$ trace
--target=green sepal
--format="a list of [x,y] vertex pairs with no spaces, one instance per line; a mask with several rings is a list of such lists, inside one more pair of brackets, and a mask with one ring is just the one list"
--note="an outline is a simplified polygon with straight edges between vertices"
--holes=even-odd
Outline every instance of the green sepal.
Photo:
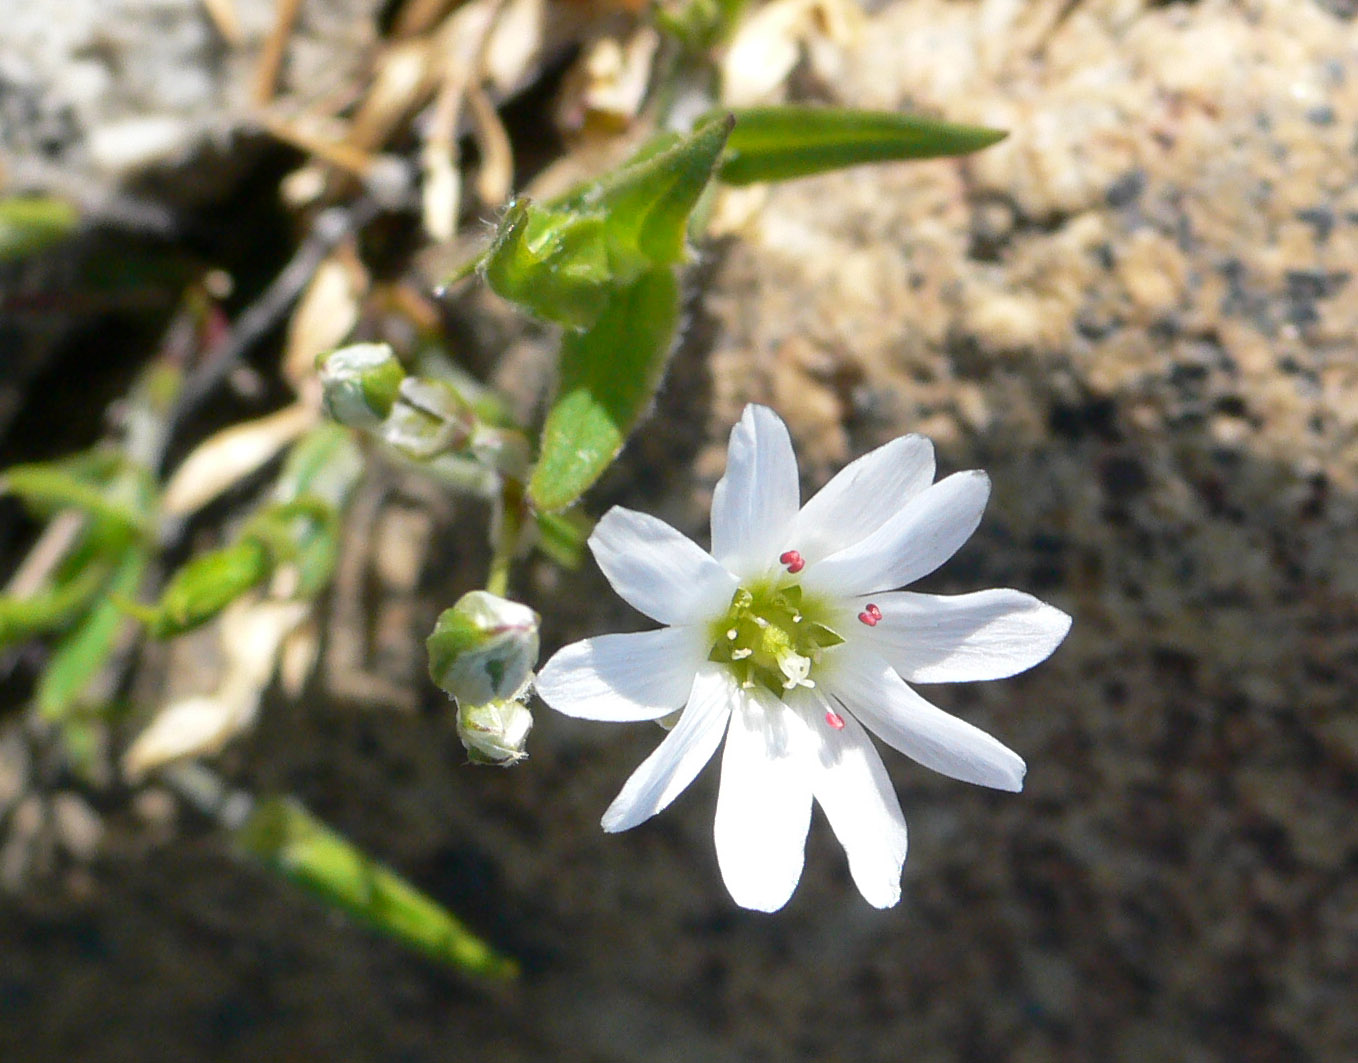
[[617,455],[634,425],[652,398],[677,330],[679,306],[678,284],[671,267],[658,267],[643,274],[632,284],[612,294],[603,314],[590,330],[563,336],[559,388],[543,429],[540,456],[529,481],[529,499],[537,511],[554,512],[570,506],[604,472]]
[[738,185],[785,180],[833,171],[858,164],[963,155],[990,146],[1008,135],[1004,131],[891,112],[791,105],[735,109],[735,124],[718,169],[718,178],[726,184]]
[[302,805],[292,798],[272,797],[259,800],[233,836],[239,847],[279,875],[307,890],[327,904],[435,960],[475,976],[498,980],[515,978],[519,966],[470,932],[457,918],[397,874],[311,815]]

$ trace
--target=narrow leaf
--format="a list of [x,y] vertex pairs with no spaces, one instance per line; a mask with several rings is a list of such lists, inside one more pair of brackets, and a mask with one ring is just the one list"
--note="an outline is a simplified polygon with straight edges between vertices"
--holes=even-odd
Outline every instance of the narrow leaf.
[[563,336],[559,391],[544,425],[540,459],[530,478],[529,497],[537,511],[553,512],[571,505],[608,468],[655,392],[677,328],[679,303],[678,286],[672,268],[660,267],[646,272],[629,286],[613,293],[601,317],[591,329]]
[[148,555],[139,544],[127,549],[109,580],[107,592],[56,647],[39,683],[36,698],[39,713],[48,720],[61,720],[67,717],[90,682],[103,667],[116,646],[119,629],[127,618],[117,601],[135,596],[148,562]]
[[0,492],[16,494],[38,516],[49,516],[61,509],[70,508],[82,511],[104,526],[125,533],[145,531],[146,519],[120,500],[110,496],[111,492],[84,479],[79,474],[57,465],[47,463],[12,466],[0,478]]
[[929,118],[885,112],[802,106],[771,106],[735,110],[736,122],[718,170],[719,180],[734,185],[786,180],[821,173],[864,163],[930,158],[966,154],[994,144],[1006,136],[1006,132],[977,126],[961,125]]
[[[244,538],[237,542],[194,558],[179,569],[169,581],[156,607],[146,617],[149,634],[156,639],[174,638],[202,625],[216,616],[232,602],[267,579],[273,571],[273,560],[266,546],[256,538]],[[143,612],[125,606],[127,612]]]
[[610,244],[635,249],[655,265],[674,265],[683,262],[688,219],[710,179],[732,128],[731,116],[719,115],[700,122],[691,136],[624,168],[603,180],[593,194],[585,197],[585,206],[605,213]]
[[62,628],[75,619],[103,587],[109,575],[110,566],[96,558],[90,558],[76,574],[53,587],[26,598],[0,594],[0,649],[40,634]]
[[274,797],[260,800],[234,836],[244,850],[263,861],[272,870],[357,919],[436,960],[478,976],[495,979],[515,978],[518,966],[471,933],[458,919],[396,874],[311,815],[294,799]]

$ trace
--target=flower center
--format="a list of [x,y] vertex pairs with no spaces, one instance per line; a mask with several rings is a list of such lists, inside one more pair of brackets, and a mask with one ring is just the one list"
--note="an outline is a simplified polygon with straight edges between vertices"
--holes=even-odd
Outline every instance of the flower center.
[[743,687],[761,685],[779,697],[800,686],[813,687],[812,673],[824,650],[841,643],[845,640],[822,621],[831,613],[820,600],[806,597],[800,584],[760,583],[740,587],[734,594],[727,613],[713,624],[713,641],[709,660],[729,665]]

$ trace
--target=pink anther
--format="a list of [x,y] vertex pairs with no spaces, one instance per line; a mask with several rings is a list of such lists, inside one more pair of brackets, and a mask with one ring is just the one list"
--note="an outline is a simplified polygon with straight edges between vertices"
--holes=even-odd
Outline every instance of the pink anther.
[[832,710],[828,710],[825,715],[825,720],[828,726],[835,730],[842,730],[845,726],[845,721],[841,716]]
[[882,618],[882,614],[880,609],[876,604],[868,603],[863,611],[858,614],[858,619],[864,624],[870,627],[875,626]]
[[789,550],[780,555],[779,559],[780,563],[784,565],[790,573],[795,574],[801,571],[805,566],[805,561],[801,554],[795,550]]

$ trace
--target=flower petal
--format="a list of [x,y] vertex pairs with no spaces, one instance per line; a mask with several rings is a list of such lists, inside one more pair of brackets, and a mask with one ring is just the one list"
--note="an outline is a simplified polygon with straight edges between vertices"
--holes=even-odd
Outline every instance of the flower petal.
[[808,771],[805,726],[801,717],[764,691],[746,690],[732,713],[723,758],[714,828],[718,862],[730,895],[742,907],[771,912],[783,907],[794,891],[803,867],[805,842],[810,820],[811,792]]
[[689,624],[714,616],[724,611],[737,587],[737,580],[690,539],[655,517],[614,506],[600,520],[587,541],[597,562],[616,592],[634,608],[663,624]]
[[1026,766],[1017,754],[978,728],[930,704],[910,687],[874,651],[849,641],[823,659],[820,686],[826,694],[838,700],[871,731],[894,748],[931,769],[960,780],[1014,792],[1021,790]]
[[852,716],[843,716],[843,728],[835,729],[823,722],[826,705],[823,699],[811,691],[799,696],[799,710],[808,718],[808,729],[819,742],[819,755],[813,758],[812,788],[847,856],[852,876],[864,898],[876,908],[892,907],[900,901],[902,868],[907,854],[907,827],[894,788],[878,753],[865,730]]
[[[881,655],[907,682],[967,682],[1004,678],[1026,670],[1046,659],[1065,638],[1072,619],[1065,613],[1025,593],[1009,589],[994,589],[956,596],[942,596],[894,591],[872,597],[883,617],[869,629],[853,623],[854,634]],[[855,614],[867,604],[866,597],[851,606]]]
[[928,575],[957,551],[978,526],[989,492],[989,479],[983,471],[975,470],[953,474],[916,495],[902,510],[866,538],[807,568],[803,582],[808,590],[845,595],[865,594],[899,587]]
[[726,471],[714,490],[711,518],[713,556],[725,567],[746,577],[757,576],[772,566],[783,549],[798,509],[800,495],[796,461],[787,428],[779,416],[765,406],[748,405],[730,437]]
[[927,439],[916,434],[895,439],[852,462],[832,478],[798,513],[788,545],[797,548],[809,564],[863,540],[882,526],[910,500],[931,485],[935,471],[933,444]]
[[667,807],[693,780],[714,754],[725,732],[729,715],[737,693],[731,678],[722,668],[706,667],[700,670],[693,684],[691,696],[677,723],[656,749],[634,772],[601,818],[604,831],[615,832],[630,829]]
[[665,628],[648,632],[604,635],[576,642],[560,649],[542,669],[534,683],[539,694],[552,708],[573,717],[619,722],[655,719],[670,713],[688,700],[696,672],[706,657],[706,632],[699,626]]

